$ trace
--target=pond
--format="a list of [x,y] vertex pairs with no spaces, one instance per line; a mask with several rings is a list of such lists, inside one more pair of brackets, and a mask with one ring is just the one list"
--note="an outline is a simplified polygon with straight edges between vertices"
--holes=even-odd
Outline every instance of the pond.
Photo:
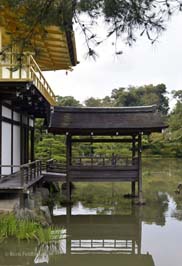
[[182,160],[166,159],[144,159],[143,168],[143,178],[144,196],[146,200],[146,205],[141,207],[132,204],[132,200],[124,198],[123,195],[129,192],[130,186],[124,183],[97,183],[93,184],[83,183],[76,184],[72,197],[74,205],[65,207],[55,204],[53,211],[53,221],[57,228],[62,228],[62,237],[59,241],[53,242],[48,245],[37,246],[35,242],[20,242],[13,240],[7,240],[0,244],[0,265],[37,265],[96,266],[108,266],[112,265],[129,266],[182,266],[182,260],[181,244],[182,238],[182,190],[180,194],[175,193],[179,183],[182,183]]

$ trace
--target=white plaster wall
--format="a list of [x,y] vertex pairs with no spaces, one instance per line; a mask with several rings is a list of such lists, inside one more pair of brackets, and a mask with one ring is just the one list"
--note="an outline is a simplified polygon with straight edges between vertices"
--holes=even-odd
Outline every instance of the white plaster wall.
[[[5,122],[2,122],[2,165],[11,165],[11,125]],[[10,167],[8,168],[2,168],[2,174],[5,175],[9,174],[11,173],[11,169]]]
[[[13,165],[20,165],[20,144],[21,146],[20,141],[20,126],[14,125],[13,128]],[[15,172],[19,170],[19,166],[18,168],[13,168],[13,172]]]
[[4,106],[2,106],[2,116],[6,117],[7,118],[11,119],[11,109],[8,108]]
[[29,124],[32,128],[34,125],[34,120],[33,119],[29,119]]

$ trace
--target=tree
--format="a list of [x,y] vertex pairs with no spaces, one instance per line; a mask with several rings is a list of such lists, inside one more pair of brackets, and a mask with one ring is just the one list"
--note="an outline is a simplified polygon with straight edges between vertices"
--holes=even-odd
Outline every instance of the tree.
[[58,106],[66,106],[79,107],[81,106],[80,102],[77,100],[72,96],[63,96],[65,97],[61,96],[57,96],[57,102]]
[[98,98],[91,97],[89,98],[88,99],[84,101],[85,106],[90,107],[101,107],[102,105],[102,100]]
[[152,85],[147,85],[139,87],[134,87],[114,89],[112,92],[111,97],[113,101],[114,106],[134,106],[151,105],[156,104],[158,107],[159,111],[160,111],[165,115],[168,113],[169,107],[168,97],[166,96],[167,92],[167,87],[163,84],[159,84],[155,86],[151,84]]
[[182,139],[182,90],[178,90],[180,91],[173,91],[173,97],[177,99],[177,102],[171,114],[170,119],[169,121],[171,130],[175,139],[180,137],[181,141]]
[[[115,34],[116,40],[120,37],[124,37],[126,43],[131,44],[136,41],[137,32],[141,35],[146,34],[149,40],[153,42],[157,39],[159,35],[165,28],[166,21],[178,10],[182,10],[182,0],[110,0],[38,0],[1,0],[0,8],[1,22],[5,23],[8,30],[8,22],[3,21],[3,13],[8,10],[14,12],[14,19],[20,27],[16,27],[16,34],[11,35],[12,43],[18,42],[22,49],[26,46],[31,44],[29,41],[33,35],[40,34],[46,38],[45,27],[51,24],[54,24],[67,31],[72,31],[73,24],[78,24],[81,28],[85,36],[87,46],[89,55],[94,56],[94,51],[90,44],[93,43],[97,45],[101,43],[103,40],[97,41],[96,33],[93,33],[87,23],[82,22],[81,17],[82,13],[87,14],[90,19],[90,25],[93,25],[102,16],[108,26],[106,39]],[[39,32],[35,31],[39,26]],[[120,53],[118,50],[116,53]]]

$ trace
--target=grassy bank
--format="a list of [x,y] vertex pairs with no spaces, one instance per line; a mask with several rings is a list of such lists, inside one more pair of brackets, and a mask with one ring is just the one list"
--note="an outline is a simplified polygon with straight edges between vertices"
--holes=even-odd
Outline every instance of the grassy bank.
[[51,239],[51,232],[52,228],[51,227],[47,228],[44,228],[39,224],[35,222],[31,221],[17,220],[13,214],[4,214],[0,216],[0,241],[2,241],[7,238],[14,238],[20,240],[35,240],[39,243],[48,243]]

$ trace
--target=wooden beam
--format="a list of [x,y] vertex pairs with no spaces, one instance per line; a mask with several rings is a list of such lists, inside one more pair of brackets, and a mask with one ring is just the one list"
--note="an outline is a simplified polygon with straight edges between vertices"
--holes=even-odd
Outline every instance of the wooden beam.
[[105,139],[107,138],[103,139],[97,139],[85,138],[83,139],[72,139],[72,142],[75,143],[82,143],[86,142],[91,143],[132,143],[132,139],[122,138],[124,139],[118,138],[120,139]]
[[64,63],[69,65],[70,67],[69,61],[70,60],[65,58],[61,59],[61,57],[59,61],[58,58],[51,63],[48,57],[41,57],[43,58],[39,57],[41,58],[37,59],[37,62],[40,64],[46,64],[46,66],[49,65],[59,65],[57,66],[62,65],[64,65]]
[[64,46],[57,44],[52,44],[44,46],[44,44],[40,41],[35,41],[33,45],[38,46],[39,46],[40,50],[40,53],[48,47],[49,47],[50,51],[51,50],[55,49],[53,50],[58,51],[64,53],[68,53],[68,48],[67,50],[66,46]]

